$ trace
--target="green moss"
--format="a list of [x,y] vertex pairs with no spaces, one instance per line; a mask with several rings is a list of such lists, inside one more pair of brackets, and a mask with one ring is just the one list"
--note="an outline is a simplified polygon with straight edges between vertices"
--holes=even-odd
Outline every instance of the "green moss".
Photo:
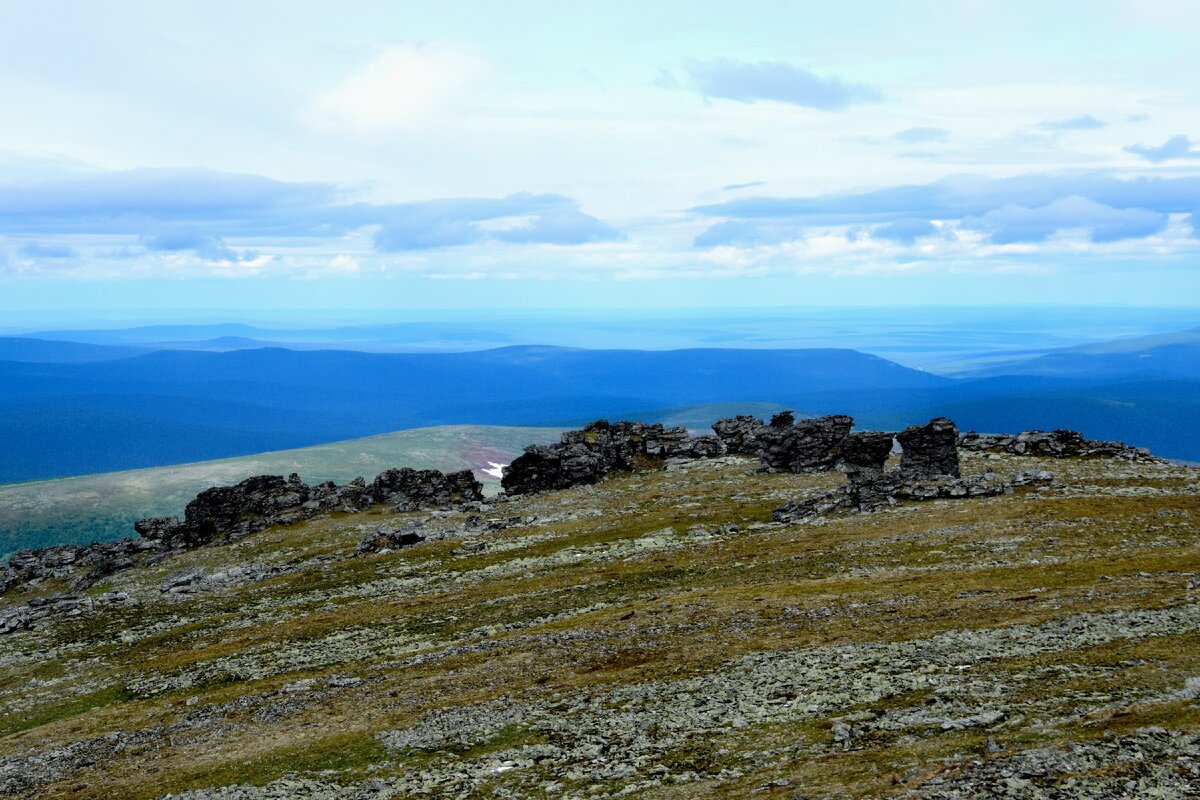
[[0,737],[6,736],[33,729],[55,722],[74,718],[94,710],[126,701],[133,698],[122,686],[118,685],[86,694],[76,696],[66,701],[45,704],[37,706],[31,711],[24,711],[0,715]]
[[154,786],[125,795],[131,800],[148,800],[163,794],[238,783],[256,785],[262,785],[290,774],[304,774],[331,770],[355,774],[367,766],[385,761],[387,757],[386,751],[374,736],[364,732],[348,732],[307,742],[300,746],[286,747],[244,760],[233,760],[217,765],[187,769]]

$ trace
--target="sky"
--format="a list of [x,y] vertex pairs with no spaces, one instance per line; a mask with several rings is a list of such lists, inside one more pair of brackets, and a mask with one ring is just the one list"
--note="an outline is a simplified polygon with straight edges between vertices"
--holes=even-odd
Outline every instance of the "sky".
[[42,310],[230,309],[627,308],[819,305],[1005,304],[1200,305],[1200,17],[1193,2],[680,2],[583,4],[556,2],[68,2],[6,3],[0,44],[0,314],[25,315]]

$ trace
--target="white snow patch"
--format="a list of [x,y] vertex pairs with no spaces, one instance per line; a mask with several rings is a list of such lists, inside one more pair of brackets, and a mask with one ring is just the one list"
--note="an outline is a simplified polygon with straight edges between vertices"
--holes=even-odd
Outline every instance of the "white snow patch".
[[485,474],[497,478],[502,478],[504,469],[509,464],[505,464],[489,461],[490,468],[485,468],[480,471]]

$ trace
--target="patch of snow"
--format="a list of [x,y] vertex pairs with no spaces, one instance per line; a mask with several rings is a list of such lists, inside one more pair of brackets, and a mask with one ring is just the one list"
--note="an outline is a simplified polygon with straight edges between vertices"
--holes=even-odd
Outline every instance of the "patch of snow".
[[490,468],[485,468],[480,471],[485,474],[497,478],[502,478],[504,469],[509,464],[505,464],[489,461]]

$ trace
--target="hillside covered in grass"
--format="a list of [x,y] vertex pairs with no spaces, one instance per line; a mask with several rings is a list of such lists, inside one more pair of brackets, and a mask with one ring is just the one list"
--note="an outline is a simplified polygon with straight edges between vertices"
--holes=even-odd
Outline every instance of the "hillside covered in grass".
[[[871,512],[776,523],[773,511],[784,503],[822,496],[846,482],[840,473],[764,474],[757,459],[736,455],[663,463],[586,485],[433,512],[335,511],[224,543],[173,553],[92,584],[80,611],[4,635],[0,666],[0,795],[24,798],[262,798],[929,797],[1188,797],[1200,781],[1200,470],[1156,461],[1036,457],[960,451],[963,480],[988,472],[1051,471],[1055,480],[994,496],[896,503]],[[4,595],[0,610],[62,593],[64,584],[51,580]],[[363,550],[361,541],[403,530],[421,530],[424,541],[400,549]]]

